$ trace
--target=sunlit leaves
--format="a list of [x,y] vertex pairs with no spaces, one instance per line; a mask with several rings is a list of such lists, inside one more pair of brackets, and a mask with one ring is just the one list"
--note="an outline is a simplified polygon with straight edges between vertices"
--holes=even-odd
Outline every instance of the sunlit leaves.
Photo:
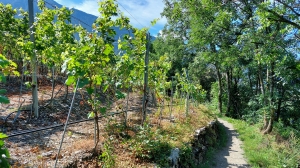
[[[4,149],[4,143],[3,139],[8,137],[4,134],[0,132],[0,167],[8,167],[10,166],[8,160],[6,159],[11,157],[10,156],[8,151],[5,147]],[[2,71],[9,67],[10,63],[4,56],[0,54],[0,82],[5,82],[5,76],[3,75],[6,73]],[[6,94],[6,90],[4,89],[0,89],[0,104],[4,103],[5,104],[11,103],[10,102],[8,98],[3,95]],[[2,4],[0,2],[0,8]]]
[[0,140],[1,140],[8,137],[7,135],[0,132]]
[[76,77],[74,76],[68,76],[68,77],[65,83],[66,85],[70,85],[75,83],[76,81]]
[[8,158],[10,158],[10,155],[7,149],[3,147],[4,145],[4,143],[2,139],[7,137],[6,135],[0,132],[0,166],[3,167],[10,167],[10,165],[8,161]]
[[88,118],[94,118],[95,117],[95,113],[93,112],[89,112],[88,114]]
[[[113,50],[113,49],[112,45],[110,45],[106,44],[105,47],[104,51],[102,52],[106,55],[109,55]],[[110,61],[106,59],[105,61],[109,62],[107,61]]]
[[[35,24],[34,22],[35,28],[35,33],[36,43],[35,50],[36,48],[36,53],[39,57],[43,63],[51,67],[56,66],[61,66],[63,59],[67,59],[64,63],[62,69],[63,73],[66,70],[67,66],[66,62],[68,61],[67,54],[69,53],[67,49],[68,49],[70,45],[74,43],[74,39],[75,27],[70,23],[71,19],[71,14],[72,12],[65,7],[52,9],[46,7],[45,2],[42,0],[38,2],[41,12],[37,14]],[[64,53],[64,56],[61,54]]]
[[19,76],[19,72],[16,70],[17,66],[13,61],[6,59],[1,53],[0,55],[0,80],[1,82],[5,82],[6,79],[5,76],[11,74],[9,75],[14,75]]

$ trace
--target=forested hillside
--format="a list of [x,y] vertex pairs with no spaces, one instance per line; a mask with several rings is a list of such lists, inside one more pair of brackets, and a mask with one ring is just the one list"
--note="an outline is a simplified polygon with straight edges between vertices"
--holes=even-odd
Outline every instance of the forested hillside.
[[163,32],[154,44],[157,54],[167,53],[173,64],[168,76],[172,76],[177,72],[182,72],[182,68],[188,69],[190,78],[203,86],[208,91],[207,99],[212,102],[221,114],[235,118],[243,119],[253,123],[264,122],[263,133],[270,133],[274,122],[281,122],[285,125],[300,129],[300,67],[299,56],[300,36],[299,32],[300,24],[300,1],[296,0],[286,1],[277,0],[271,1],[217,1],[195,0],[190,1],[178,0],[165,0],[166,6],[162,14],[167,18],[168,22]]

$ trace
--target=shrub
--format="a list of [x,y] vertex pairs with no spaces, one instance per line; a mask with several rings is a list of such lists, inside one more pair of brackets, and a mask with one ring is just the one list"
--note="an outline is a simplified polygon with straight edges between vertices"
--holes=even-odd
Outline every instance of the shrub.
[[135,139],[131,142],[131,149],[135,154],[138,158],[149,161],[153,161],[162,167],[164,167],[168,166],[167,158],[170,153],[171,149],[171,147],[168,143],[163,140],[162,132],[158,129],[154,131],[153,131],[149,125],[150,124],[144,124],[144,126],[140,126],[138,134],[137,134]]
[[5,167],[10,167],[8,160],[9,157],[10,159],[10,156],[8,151],[5,147],[4,149],[4,143],[3,139],[8,137],[5,134],[1,133],[0,134],[0,167],[7,168]]

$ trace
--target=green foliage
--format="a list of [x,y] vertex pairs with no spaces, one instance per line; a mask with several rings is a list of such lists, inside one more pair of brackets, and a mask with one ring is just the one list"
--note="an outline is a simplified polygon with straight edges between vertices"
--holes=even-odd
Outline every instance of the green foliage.
[[159,56],[159,58],[154,58],[150,60],[149,67],[149,83],[148,85],[150,89],[154,91],[157,95],[159,97],[169,98],[166,95],[166,89],[171,89],[172,85],[173,84],[169,81],[168,83],[167,74],[170,69],[171,65],[171,64],[167,56],[163,55],[165,56]]
[[[12,73],[15,71],[16,65],[15,63],[9,60],[7,60],[0,52],[0,82],[5,82],[6,77],[4,76]],[[0,167],[5,167],[3,168],[10,167],[8,159],[10,158],[10,156],[9,152],[4,146],[4,141],[3,139],[7,138],[7,135],[4,134],[0,132]],[[10,102],[8,98],[3,95],[6,94],[6,90],[4,89],[0,89],[0,104],[3,103],[7,104]],[[13,73],[18,75],[18,73],[17,72]],[[2,4],[0,2],[0,8]]]
[[10,155],[7,149],[5,148],[4,147],[4,143],[3,139],[8,137],[4,134],[0,132],[0,166],[4,168],[6,168],[10,167],[8,160],[10,157]]
[[212,84],[212,87],[210,95],[211,97],[211,106],[215,109],[219,108],[218,107],[218,104],[217,106],[218,102],[218,97],[217,99],[218,95],[218,88],[219,90],[218,85],[216,82]]
[[186,69],[183,69],[184,73],[180,75],[179,73],[176,73],[176,78],[178,82],[177,87],[179,87],[183,92],[188,93],[199,102],[203,102],[204,101],[206,96],[206,92],[202,87],[200,84],[196,83],[190,81],[186,75],[187,75]]
[[152,161],[153,161],[162,167],[167,167],[168,165],[167,157],[170,155],[171,148],[170,144],[164,141],[161,130],[158,129],[154,131],[151,128],[149,124],[145,123],[144,126],[140,126],[139,129],[138,133],[135,138],[131,143],[130,147],[137,157],[143,160]]
[[159,35],[153,43],[151,57],[154,57],[163,56],[167,57],[167,61],[172,64],[171,65],[168,70],[167,75],[169,79],[177,73],[181,73],[183,72],[183,68],[187,68],[188,66],[188,62],[192,60],[192,55],[186,48],[186,43],[185,45],[183,38],[185,38],[180,36],[184,33],[184,31],[180,32],[176,32],[181,35],[178,36],[174,35],[174,33],[170,31],[164,30],[161,35]]
[[183,168],[184,167],[188,167],[195,168],[198,166],[195,163],[195,161],[193,157],[194,157],[193,154],[192,147],[188,145],[187,145],[183,147],[180,152],[180,160]]
[[[4,143],[3,139],[8,137],[6,135],[0,132],[0,166],[3,167],[10,167],[9,163],[7,159],[11,157],[10,156],[8,151],[5,147],[4,149]],[[5,69],[3,73],[3,69],[7,68],[9,65],[9,61],[4,57],[0,54],[0,61],[1,75],[0,82],[3,82],[5,78],[4,73],[5,75]],[[9,103],[9,99],[6,97],[2,95],[6,93],[6,91],[5,89],[1,89],[0,92],[0,103]]]
[[11,5],[10,4],[4,5],[0,2],[0,9],[2,13],[0,16],[0,22],[1,22],[0,26],[1,34],[0,41],[1,47],[0,54],[6,54],[10,53],[12,55],[11,56],[7,58],[11,59],[20,58],[22,51],[17,46],[20,37],[23,37],[27,35],[28,23],[27,13],[21,9],[17,10],[18,9],[13,9]]
[[[18,75],[18,72],[15,71],[16,65],[15,63],[11,61],[6,59],[1,53],[0,55],[0,82],[6,82],[6,75],[14,73],[14,74]],[[8,104],[10,102],[8,98],[3,95],[6,94],[6,90],[5,89],[1,89],[0,92],[0,103]]]
[[[262,118],[276,121],[280,118],[286,126],[298,127],[295,121],[299,121],[300,117],[298,111],[300,110],[299,101],[299,61],[297,55],[299,50],[298,45],[298,32],[293,31],[300,28],[299,17],[293,1],[280,2],[260,1],[244,1],[237,4],[232,1],[202,1],[166,0],[164,10],[162,15],[166,17],[168,21],[162,35],[158,37],[154,45],[155,51],[161,55],[166,54],[172,62],[172,66],[168,75],[172,75],[176,73],[181,74],[185,67],[189,69],[192,83],[197,84],[201,84],[207,93],[211,93],[212,97],[211,100],[214,107],[219,108],[220,112],[226,111],[226,115],[236,118],[242,118],[252,123],[262,122]],[[185,92],[193,88],[183,84],[179,87]],[[218,82],[218,88],[215,82]]]
[[111,142],[111,140],[110,139],[105,142],[103,147],[104,147],[102,152],[100,156],[99,157],[99,158],[103,164],[104,166],[105,167],[110,168],[114,168],[116,163],[115,158],[115,156],[113,154],[113,150]]
[[117,90],[115,95],[117,98],[118,99],[124,99],[126,97],[126,93],[120,92],[122,91]]
[[14,62],[8,59],[0,53],[0,82],[6,82],[6,77],[4,76],[10,75],[14,75],[19,76],[19,74],[16,70],[17,66]]

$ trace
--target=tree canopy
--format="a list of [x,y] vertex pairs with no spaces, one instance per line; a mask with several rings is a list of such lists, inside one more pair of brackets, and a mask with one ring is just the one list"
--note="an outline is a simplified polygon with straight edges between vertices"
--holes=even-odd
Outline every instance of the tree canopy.
[[166,17],[168,22],[162,33],[154,43],[156,52],[168,54],[173,63],[169,75],[171,75],[176,71],[180,72],[187,67],[194,82],[201,84],[210,95],[207,99],[214,102],[220,113],[236,118],[241,118],[253,122],[264,122],[264,133],[271,132],[274,121],[280,121],[287,125],[299,127],[300,116],[299,95],[300,74],[299,61],[299,32],[300,2],[296,0],[283,1],[279,0],[269,1],[258,0],[252,1],[234,0],[236,1],[218,0],[213,1],[205,0],[165,0],[165,7],[162,15]]

